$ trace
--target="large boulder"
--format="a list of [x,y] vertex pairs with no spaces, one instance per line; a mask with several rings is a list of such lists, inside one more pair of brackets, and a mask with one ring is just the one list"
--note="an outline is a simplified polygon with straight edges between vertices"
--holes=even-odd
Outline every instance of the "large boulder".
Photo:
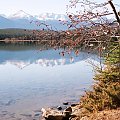
[[43,108],[41,109],[42,113],[42,116],[47,120],[64,120],[65,118],[65,114],[63,112],[49,108],[45,109]]
[[73,106],[67,108],[63,111],[60,111],[56,109],[49,108],[45,109],[43,108],[41,109],[42,113],[42,117],[46,119],[47,120],[79,120],[81,111],[81,109],[79,105],[77,105],[73,107]]

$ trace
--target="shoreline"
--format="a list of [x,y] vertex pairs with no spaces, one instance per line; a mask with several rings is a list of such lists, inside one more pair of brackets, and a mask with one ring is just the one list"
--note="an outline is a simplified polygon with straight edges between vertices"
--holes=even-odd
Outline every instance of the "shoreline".
[[68,107],[67,108],[62,110],[59,106],[60,109],[56,108],[45,108],[47,109],[42,108],[42,117],[41,115],[40,120],[120,120],[120,108],[114,109],[112,109],[108,110],[108,109],[92,113],[88,113],[86,116],[86,112],[84,115],[84,110],[78,102],[77,104],[73,104]]

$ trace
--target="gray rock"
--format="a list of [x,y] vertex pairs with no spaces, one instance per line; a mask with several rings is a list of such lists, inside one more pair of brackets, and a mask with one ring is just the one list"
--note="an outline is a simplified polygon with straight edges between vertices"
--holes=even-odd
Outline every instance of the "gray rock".
[[76,106],[80,104],[71,104],[71,107],[75,107]]
[[80,120],[80,118],[78,117],[74,117],[74,118],[69,119],[71,120]]
[[69,107],[65,109],[64,112],[65,116],[68,118],[71,116],[72,112],[72,108],[70,107]]
[[64,116],[62,115],[50,115],[46,118],[44,119],[49,120],[63,120],[64,118]]
[[63,105],[68,105],[69,103],[68,102],[64,102]]
[[63,112],[57,110],[51,109],[50,108],[46,109],[42,108],[41,110],[43,114],[41,115],[47,120],[63,120],[65,118],[65,114],[63,114]]
[[[63,112],[61,111],[49,108],[45,109],[43,108],[41,109],[43,118],[45,118],[47,120],[69,120],[69,119],[71,116],[71,114],[73,118],[72,111],[72,107],[67,107],[69,108],[66,108]],[[75,117],[76,117],[76,116],[75,115]]]
[[69,107],[64,110],[71,113],[72,113],[72,109],[73,108]]
[[33,116],[40,116],[40,113],[37,113]]
[[57,107],[58,110],[62,110],[62,107],[60,106]]

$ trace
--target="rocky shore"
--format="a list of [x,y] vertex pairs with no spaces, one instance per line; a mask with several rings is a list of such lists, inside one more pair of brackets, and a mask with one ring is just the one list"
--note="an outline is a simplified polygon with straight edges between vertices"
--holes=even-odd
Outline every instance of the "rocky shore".
[[[43,119],[41,120],[75,120],[72,118],[77,118],[80,111],[80,107],[79,104],[72,104],[72,105],[64,109],[63,110],[61,106],[59,106],[56,108],[48,108],[44,109],[44,108],[41,109],[42,113],[42,115]],[[66,103],[62,103],[67,106],[68,105],[67,101]]]
[[94,113],[91,113],[86,115],[86,112],[84,115],[84,111],[86,111],[82,108],[81,107],[79,104],[72,104],[72,105],[63,110],[62,111],[62,107],[59,106],[59,107],[55,109],[56,108],[48,108],[44,109],[44,108],[41,109],[42,113],[42,118],[39,120],[120,120],[120,108],[111,110],[105,110]]

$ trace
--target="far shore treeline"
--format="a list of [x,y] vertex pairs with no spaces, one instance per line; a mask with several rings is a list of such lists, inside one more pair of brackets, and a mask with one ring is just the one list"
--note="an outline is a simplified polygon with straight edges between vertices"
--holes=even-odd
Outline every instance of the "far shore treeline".
[[0,29],[0,40],[13,40],[11,39],[18,40],[58,40],[63,38],[64,36],[65,38],[65,33],[61,31],[57,32],[59,31],[49,30],[34,30],[22,29],[10,28],[8,29]]

